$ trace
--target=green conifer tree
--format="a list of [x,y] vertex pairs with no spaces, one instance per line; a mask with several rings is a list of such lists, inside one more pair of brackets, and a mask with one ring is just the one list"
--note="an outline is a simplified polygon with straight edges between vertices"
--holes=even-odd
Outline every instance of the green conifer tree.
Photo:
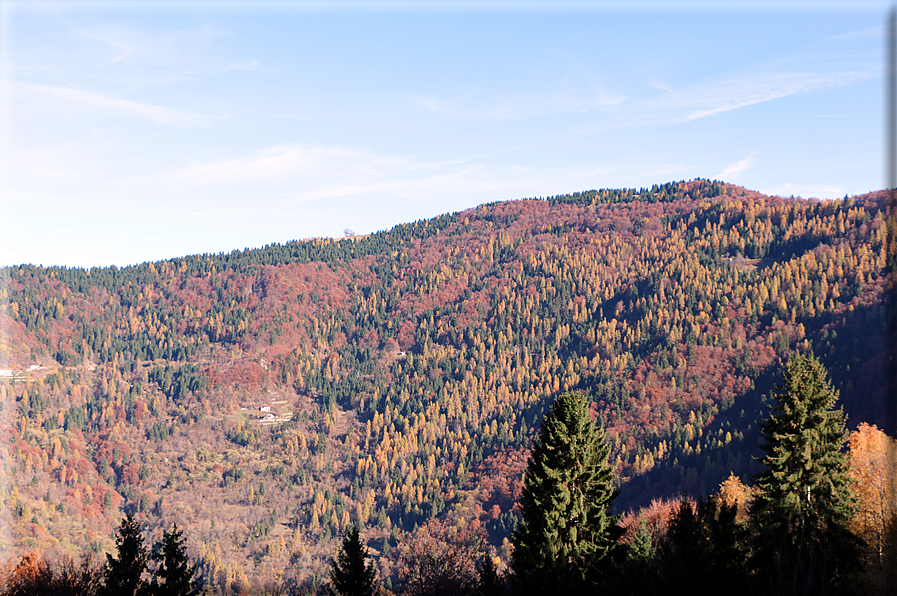
[[638,530],[634,532],[626,554],[626,558],[622,567],[622,583],[614,592],[623,595],[637,595],[657,593],[657,583],[655,579],[655,558],[656,552],[653,536],[643,516],[639,521]]
[[148,555],[139,526],[129,512],[121,523],[115,539],[117,558],[107,552],[106,557],[107,561],[104,569],[105,581],[102,593],[111,596],[134,596],[145,589],[146,584],[142,577],[147,565]]
[[195,596],[201,593],[200,585],[194,579],[196,565],[191,565],[186,552],[186,539],[182,537],[182,533],[175,524],[170,530],[165,532],[162,539],[154,545],[154,551],[151,558],[160,564],[153,575],[151,594],[155,596]]
[[628,555],[630,559],[641,563],[650,561],[654,554],[653,539],[644,518],[639,519],[639,528],[635,533],[631,543]]
[[760,461],[767,469],[755,478],[755,484],[760,490],[752,504],[751,515],[755,539],[753,565],[766,593],[795,593],[829,594],[845,592],[858,568],[858,540],[849,532],[848,523],[854,511],[854,499],[849,489],[848,462],[842,448],[847,438],[845,416],[841,408],[834,409],[839,394],[831,385],[824,367],[814,355],[797,355],[790,358],[783,372],[783,383],[773,395],[775,401],[769,419],[761,425],[762,448],[766,455]]
[[663,586],[666,594],[713,595],[724,592],[732,596],[736,596],[749,593],[744,563],[745,553],[742,529],[736,521],[736,506],[727,506],[714,498],[707,500],[701,499],[694,507],[690,502],[683,500],[670,519],[668,530],[658,545],[656,557],[653,562],[656,567],[658,585]]
[[597,426],[590,416],[585,396],[580,393],[568,393],[558,397],[543,420],[539,437],[531,452],[520,503],[522,519],[513,537],[514,548],[512,566],[519,588],[527,592],[548,593],[564,588],[581,589],[596,581],[607,570],[618,551],[617,541],[623,530],[616,524],[620,516],[610,515],[610,505],[616,495],[613,484],[613,470],[608,462],[609,448],[602,429]]
[[376,571],[372,561],[367,561],[368,549],[361,543],[357,526],[353,526],[348,532],[338,553],[336,560],[332,561],[330,576],[333,590],[343,596],[369,596],[377,593],[376,583]]

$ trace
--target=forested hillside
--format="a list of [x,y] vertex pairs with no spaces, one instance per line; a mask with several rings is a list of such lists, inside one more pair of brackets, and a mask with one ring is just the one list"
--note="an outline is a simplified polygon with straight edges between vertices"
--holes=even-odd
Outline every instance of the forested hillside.
[[885,409],[888,367],[885,272],[895,266],[897,226],[887,215],[884,192],[826,202],[770,197],[720,182],[697,180],[642,189],[604,190],[486,205],[362,237],[310,240],[224,254],[191,256],[124,268],[71,269],[25,265],[3,269],[0,366],[16,372],[2,381],[2,500],[13,521],[0,543],[6,553],[110,551],[113,527],[130,510],[156,541],[174,521],[183,530],[203,575],[223,592],[273,581],[319,583],[348,526],[360,524],[385,578],[401,536],[436,517],[444,527],[482,526],[505,563],[530,442],[554,396],[577,388],[590,395],[593,415],[604,425],[621,491],[614,506],[621,512],[660,497],[709,495],[732,473],[747,481],[756,470],[758,423],[768,411],[768,396],[790,352],[811,347],[829,369],[853,429],[865,421],[891,433]]

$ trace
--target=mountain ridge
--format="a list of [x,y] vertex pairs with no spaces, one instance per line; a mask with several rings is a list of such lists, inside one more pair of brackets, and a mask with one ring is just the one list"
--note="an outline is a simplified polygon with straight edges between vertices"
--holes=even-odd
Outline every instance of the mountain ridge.
[[[888,428],[883,373],[890,361],[885,335],[888,260],[892,258],[884,191],[830,202],[770,197],[716,181],[696,180],[641,189],[588,191],[541,200],[505,201],[403,225],[349,243],[318,239],[216,255],[197,255],[121,268],[9,267],[4,309],[6,365],[18,369],[39,361],[51,367],[3,385],[6,441],[14,474],[2,498],[19,506],[6,547],[69,551],[82,547],[110,548],[101,536],[123,508],[136,510],[155,533],[174,520],[200,543],[196,553],[206,576],[223,585],[287,569],[299,581],[312,581],[347,522],[366,525],[379,553],[395,545],[398,535],[435,515],[451,524],[482,523],[498,551],[517,517],[514,504],[528,444],[551,398],[568,389],[585,390],[592,398],[594,415],[608,431],[624,509],[678,493],[709,494],[730,472],[750,476],[758,421],[783,356],[812,346],[827,363],[852,419]],[[68,543],[58,536],[75,529]]]

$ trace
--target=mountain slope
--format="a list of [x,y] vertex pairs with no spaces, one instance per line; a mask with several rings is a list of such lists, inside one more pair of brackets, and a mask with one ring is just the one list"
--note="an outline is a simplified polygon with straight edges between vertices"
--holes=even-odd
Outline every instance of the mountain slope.
[[282,576],[313,582],[347,524],[361,522],[378,553],[395,545],[399,533],[436,515],[450,524],[482,523],[497,547],[517,519],[514,505],[530,439],[553,396],[571,389],[586,390],[613,446],[611,457],[621,480],[621,509],[677,493],[707,494],[733,471],[746,478],[752,471],[758,421],[783,356],[812,345],[831,371],[851,419],[886,425],[884,372],[891,363],[885,340],[885,275],[889,254],[884,192],[827,203],[764,196],[729,184],[698,180],[643,189],[592,191],[550,198],[500,203],[404,225],[363,238],[321,239],[216,255],[201,255],[119,269],[8,268],[1,367],[43,366],[3,386],[7,478],[3,498],[14,517],[4,548],[108,549],[122,508],[136,510],[154,535],[175,521],[185,529],[209,579],[221,587]]

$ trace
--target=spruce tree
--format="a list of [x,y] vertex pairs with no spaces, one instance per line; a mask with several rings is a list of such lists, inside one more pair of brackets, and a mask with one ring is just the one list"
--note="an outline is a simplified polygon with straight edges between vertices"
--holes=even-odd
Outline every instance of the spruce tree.
[[512,565],[519,589],[535,593],[546,593],[565,588],[582,589],[592,584],[608,569],[618,550],[617,541],[623,530],[616,524],[620,516],[610,515],[610,506],[615,495],[613,470],[608,462],[609,448],[602,429],[597,426],[590,416],[585,396],[579,393],[568,393],[558,397],[543,420],[539,436],[531,452],[520,502],[522,519],[513,537],[514,547]]
[[834,409],[839,395],[830,384],[826,369],[812,353],[806,356],[798,354],[790,358],[783,371],[783,382],[773,394],[774,402],[770,418],[761,425],[762,449],[766,455],[759,460],[767,469],[754,479],[759,490],[750,509],[755,538],[753,564],[764,591],[768,593],[839,593],[847,589],[852,575],[858,568],[858,541],[847,528],[854,509],[854,499],[849,489],[848,460],[842,448],[847,438],[845,416],[841,408]]
[[646,562],[651,560],[654,554],[653,539],[643,516],[639,521],[639,526],[633,537],[628,554],[628,558],[637,562]]
[[357,526],[353,526],[348,532],[336,559],[332,563],[330,575],[333,591],[343,596],[369,596],[377,593],[376,584],[376,571],[372,562],[367,560],[368,552],[366,547],[361,543]]
[[151,593],[154,596],[197,596],[200,592],[200,586],[194,579],[196,565],[191,565],[186,550],[186,539],[182,537],[182,533],[175,524],[171,530],[165,532],[161,541],[154,544],[154,551],[151,558],[160,564],[153,574]]
[[695,506],[685,500],[681,501],[678,510],[670,517],[668,530],[658,545],[655,561],[658,584],[663,586],[666,594],[713,595],[724,592],[731,596],[748,593],[744,562],[746,551],[743,539],[743,530],[736,520],[737,507],[724,505],[717,497],[706,500],[700,499]]
[[117,558],[107,553],[107,559],[104,571],[105,577],[105,583],[102,593],[111,596],[133,596],[144,591],[146,585],[142,577],[146,567],[148,555],[139,526],[129,512],[121,523],[115,539]]

